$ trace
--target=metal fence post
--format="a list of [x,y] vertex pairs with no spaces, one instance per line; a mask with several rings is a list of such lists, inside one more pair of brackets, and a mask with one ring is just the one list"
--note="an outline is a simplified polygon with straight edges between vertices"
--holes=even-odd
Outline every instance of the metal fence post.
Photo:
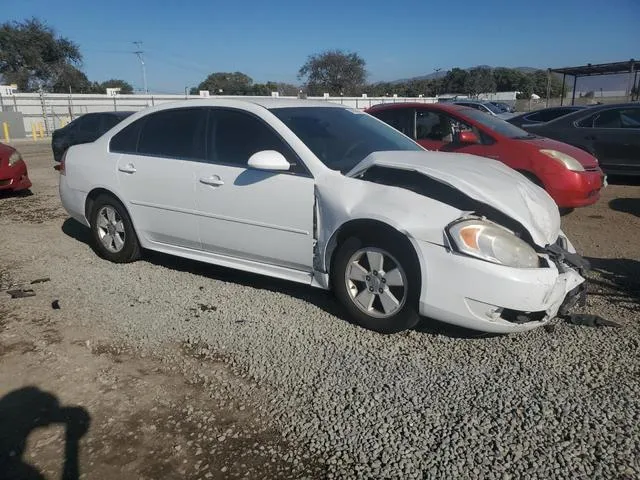
[[40,96],[41,102],[42,116],[44,124],[45,131],[47,136],[49,136],[49,129],[47,116],[46,109],[46,104],[45,99],[44,92],[41,88],[40,91]]
[[3,112],[4,110],[4,103],[2,94],[0,92],[0,112]]
[[13,96],[14,108],[15,112],[18,112],[17,104],[17,100],[14,92]]
[[118,111],[117,110],[116,95],[113,96],[114,111]]
[[73,111],[72,94],[71,85],[69,88],[68,107],[69,111],[70,121],[73,121]]

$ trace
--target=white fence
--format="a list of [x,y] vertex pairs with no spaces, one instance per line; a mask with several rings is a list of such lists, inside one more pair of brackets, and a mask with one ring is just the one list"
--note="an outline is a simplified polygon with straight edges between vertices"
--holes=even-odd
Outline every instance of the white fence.
[[[187,99],[202,99],[196,95],[187,96],[183,95],[121,95],[113,96],[97,94],[59,94],[17,93],[12,95],[0,95],[0,111],[20,112],[23,116],[25,129],[27,136],[31,136],[32,126],[44,131],[45,135],[50,135],[53,130],[64,125],[76,117],[85,113],[120,110],[131,110],[136,111],[158,104]],[[337,103],[359,109],[366,109],[373,105],[383,103],[406,102],[435,103],[438,99],[434,97],[421,97],[417,98],[398,97],[307,97],[311,100],[317,100]],[[216,96],[215,98],[272,98],[264,97]],[[297,98],[295,97],[279,97],[283,98]]]

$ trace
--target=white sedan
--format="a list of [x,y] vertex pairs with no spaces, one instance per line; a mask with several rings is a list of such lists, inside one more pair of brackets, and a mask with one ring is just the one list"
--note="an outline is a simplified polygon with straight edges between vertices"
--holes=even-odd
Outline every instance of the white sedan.
[[228,100],[210,99],[163,104],[132,115],[92,143],[70,147],[62,162],[59,190],[63,206],[70,215],[91,229],[97,252],[112,262],[130,262],[138,259],[143,248],[333,290],[353,320],[365,328],[389,334],[415,326],[421,315],[467,328],[490,332],[515,332],[539,327],[573,306],[584,293],[583,262],[561,230],[558,209],[547,193],[504,164],[472,155],[427,151],[393,128],[367,114],[327,102],[282,99]]

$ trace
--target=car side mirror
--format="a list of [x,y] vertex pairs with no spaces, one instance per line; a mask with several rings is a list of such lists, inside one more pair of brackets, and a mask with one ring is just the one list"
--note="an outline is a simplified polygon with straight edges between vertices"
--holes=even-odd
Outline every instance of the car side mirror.
[[256,169],[270,171],[288,171],[290,168],[290,164],[282,154],[274,150],[265,150],[254,153],[248,160],[248,167]]
[[458,134],[458,143],[465,144],[476,144],[480,143],[478,136],[472,131],[463,131]]

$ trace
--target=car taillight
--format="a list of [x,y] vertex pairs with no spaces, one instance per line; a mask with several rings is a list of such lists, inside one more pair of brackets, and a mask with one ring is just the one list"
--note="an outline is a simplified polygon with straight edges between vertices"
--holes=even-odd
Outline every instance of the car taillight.
[[66,151],[65,151],[61,159],[59,166],[57,166],[57,169],[61,175],[66,175],[65,169]]

